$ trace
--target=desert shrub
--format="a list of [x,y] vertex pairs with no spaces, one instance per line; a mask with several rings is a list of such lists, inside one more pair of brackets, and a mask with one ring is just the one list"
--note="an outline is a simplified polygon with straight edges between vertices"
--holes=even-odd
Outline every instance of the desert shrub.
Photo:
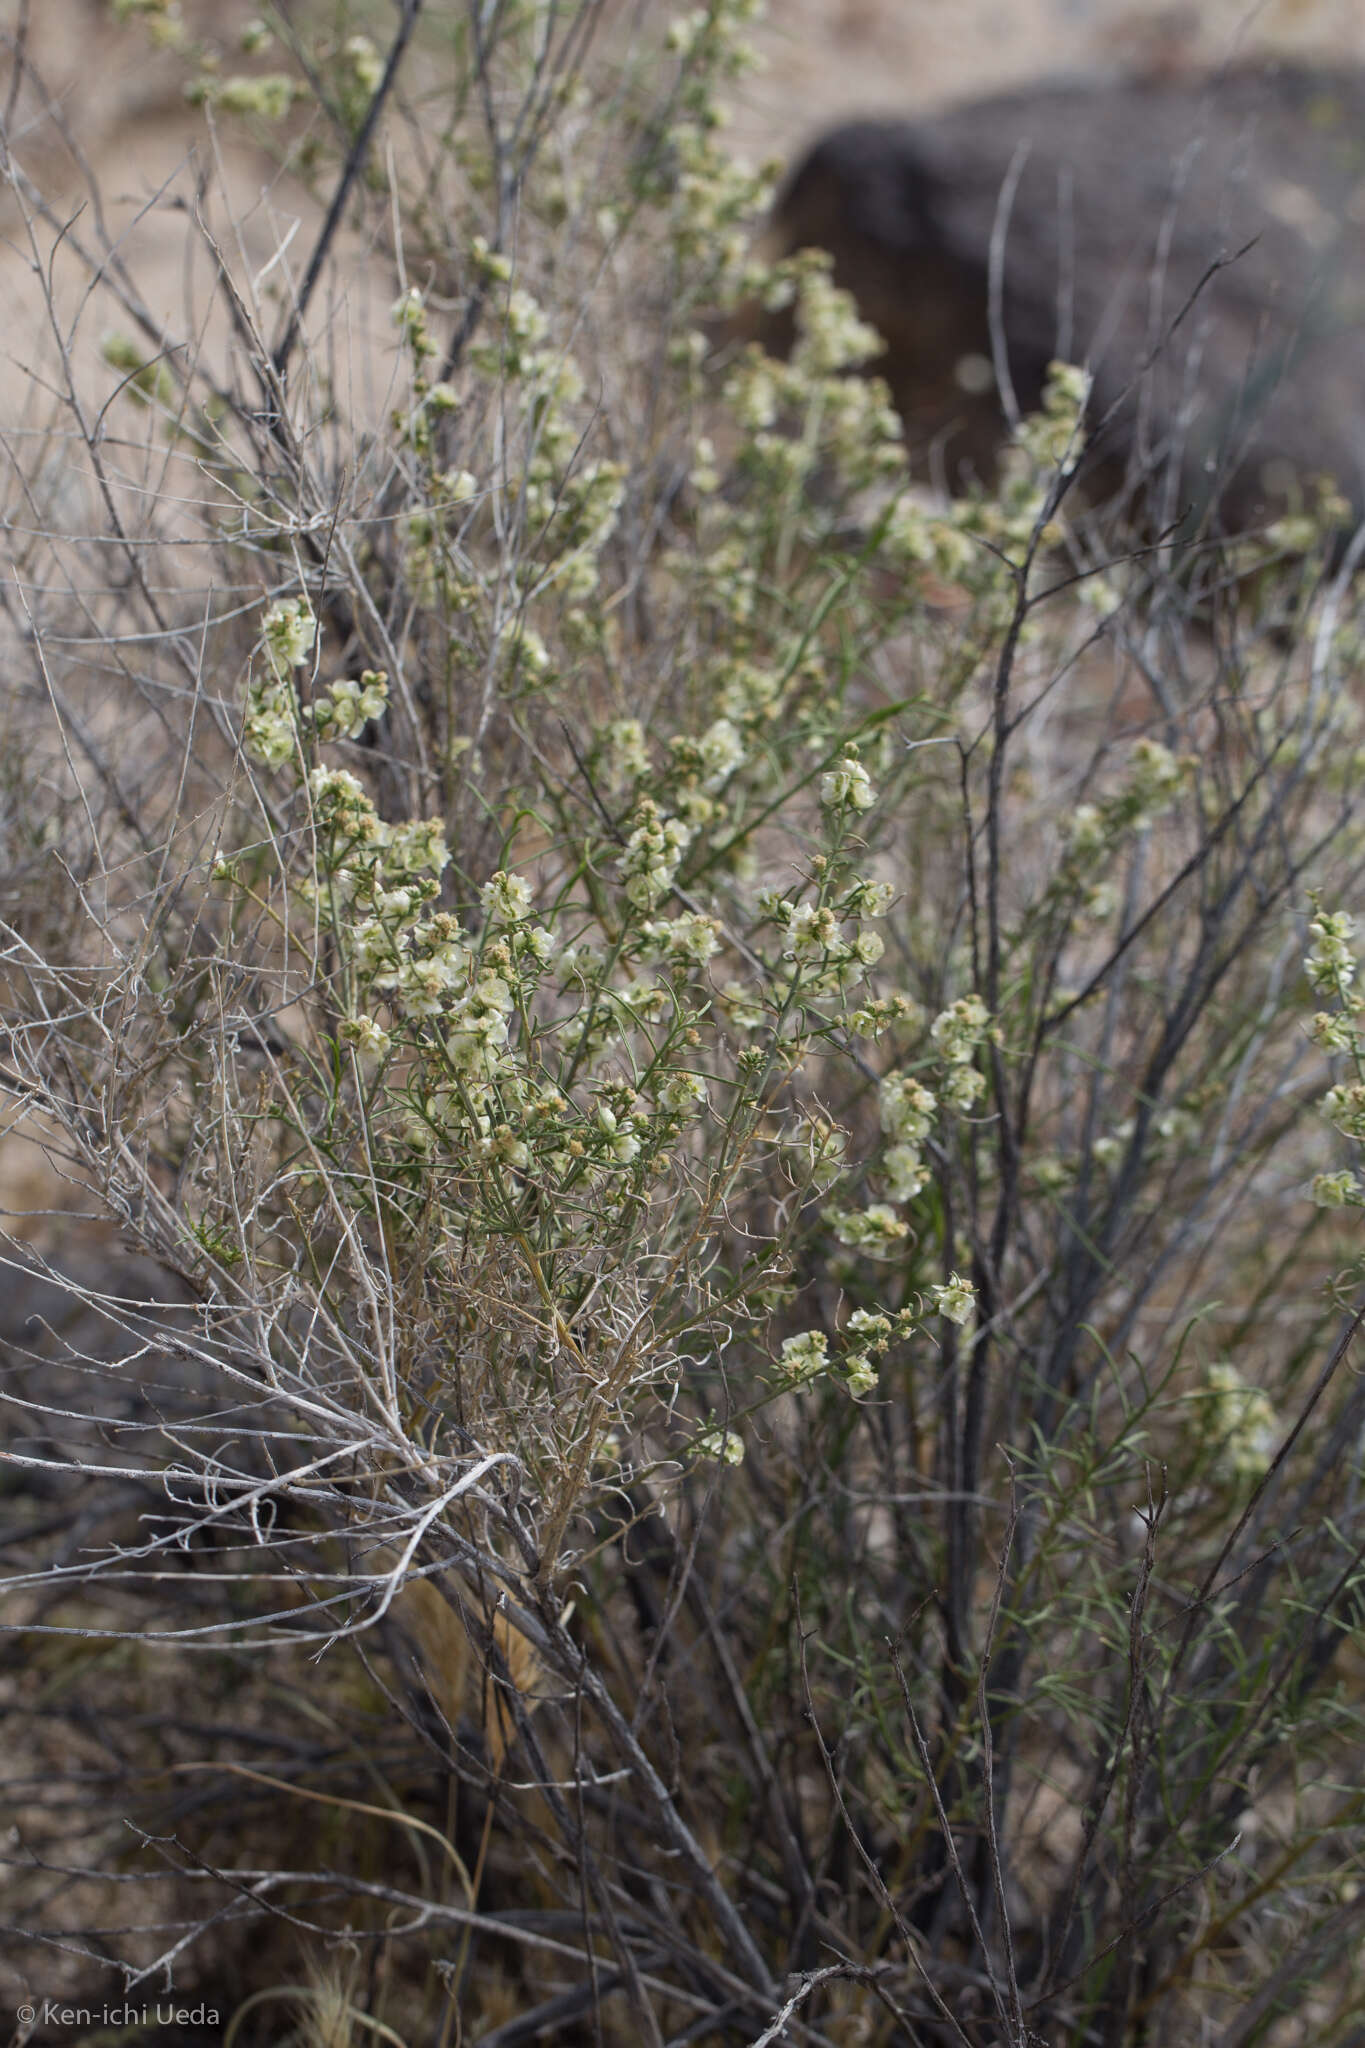
[[[68,335],[64,410],[9,460],[18,557],[5,925],[7,1099],[121,1236],[9,1242],[17,1304],[6,1363],[15,1796],[16,1990],[65,1985],[210,1992],[230,2038],[685,2041],[1347,2041],[1358,2022],[1360,1394],[1354,1370],[1362,1062],[1350,917],[1361,866],[1358,601],[1330,513],[1219,554],[1124,545],[1070,504],[1086,379],[1058,364],[994,491],[945,507],[912,488],[868,332],[809,255],[755,273],[747,254],[766,185],[726,156],[719,116],[750,8],[719,0],[657,36],[590,38],[597,10],[518,5],[441,17],[410,0],[399,23],[254,24],[240,75],[175,29],[213,122],[271,124],[282,168],[323,198],[307,260],[276,251],[280,302],[206,224],[223,344],[159,332],[111,250],[101,278],[132,322],[103,338],[103,406]],[[754,293],[795,312],[790,360],[714,340],[716,310]],[[340,260],[393,306],[358,375],[341,357]],[[36,263],[63,217],[15,172]]]

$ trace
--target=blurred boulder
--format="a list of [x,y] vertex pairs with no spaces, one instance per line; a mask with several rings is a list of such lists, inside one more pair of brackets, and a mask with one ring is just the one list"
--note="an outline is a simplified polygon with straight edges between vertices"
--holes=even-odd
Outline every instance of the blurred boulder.
[[[1164,69],[1118,83],[1059,82],[963,105],[927,119],[854,121],[817,140],[779,194],[764,253],[773,258],[812,245],[833,253],[835,274],[886,340],[886,354],[872,366],[889,380],[916,469],[953,489],[991,476],[1007,422],[999,365],[1020,411],[1037,406],[1047,363],[1059,355],[1094,373],[1085,487],[1091,499],[1117,497],[1161,526],[1247,528],[1294,508],[1319,475],[1333,478],[1360,515],[1365,508],[1365,72],[1266,65],[1199,78]],[[761,330],[769,347],[790,343],[777,317]]]

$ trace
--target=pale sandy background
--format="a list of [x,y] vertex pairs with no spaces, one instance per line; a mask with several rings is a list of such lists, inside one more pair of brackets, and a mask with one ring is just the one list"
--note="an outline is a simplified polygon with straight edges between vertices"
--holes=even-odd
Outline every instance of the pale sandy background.
[[[769,65],[763,80],[745,87],[739,125],[774,146],[789,143],[807,126],[856,107],[919,108],[1059,70],[1102,72],[1145,61],[1216,62],[1259,48],[1365,61],[1365,7],[1357,0],[1197,0],[1197,4],[1146,4],[1133,0],[774,0],[756,36]],[[152,148],[173,153],[199,131],[195,117],[183,106],[174,60],[149,55],[143,39],[112,31],[110,0],[31,0],[29,45],[57,91],[87,152],[97,160],[115,151],[125,169],[139,175]],[[254,12],[249,0],[182,0],[187,20],[206,25],[230,49],[235,28]],[[2,0],[0,20],[11,35],[21,18],[18,0]],[[662,21],[687,8],[678,1],[649,8]],[[438,0],[431,10],[464,8],[465,0]]]
[[[1153,64],[1182,68],[1223,62],[1260,50],[1365,62],[1365,4],[1360,0],[1204,0],[1184,6],[1119,0],[773,0],[756,36],[766,68],[736,93],[734,132],[746,148],[788,152],[818,125],[849,112],[921,109],[1056,72],[1103,74]],[[176,61],[150,53],[145,38],[114,28],[110,0],[30,0],[28,42],[75,140],[96,169],[113,175],[123,191],[150,194],[203,136],[202,121],[184,105]],[[75,189],[74,168],[41,110],[30,105],[18,140],[27,166]],[[181,0],[187,19],[220,39],[230,61],[236,30],[254,11],[249,0]],[[648,1],[645,13],[663,22],[696,0]],[[0,0],[0,20],[11,37],[21,18],[20,0]],[[431,11],[463,9],[466,0],[435,0]],[[605,41],[623,30],[608,24]],[[623,4],[621,20],[638,12]]]
[[1262,50],[1365,62],[1365,5],[1359,0],[1201,0],[1189,5],[1134,4],[1134,0],[777,0],[757,37],[768,65],[764,76],[745,84],[734,124],[747,145],[789,153],[812,128],[849,113],[919,110],[1057,73],[1108,75],[1137,67],[1198,68]]

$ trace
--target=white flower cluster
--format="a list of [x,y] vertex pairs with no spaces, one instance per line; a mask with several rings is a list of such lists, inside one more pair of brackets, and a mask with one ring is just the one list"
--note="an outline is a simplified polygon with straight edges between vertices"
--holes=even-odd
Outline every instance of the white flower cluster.
[[316,620],[306,600],[301,597],[273,603],[265,613],[262,624],[263,645],[267,661],[277,676],[284,677],[308,660],[316,642]]
[[[420,601],[468,618],[510,678],[538,688],[555,673],[556,661],[527,609],[532,599],[554,595],[567,609],[565,625],[583,627],[583,606],[598,587],[601,555],[616,526],[626,487],[626,472],[618,462],[584,458],[583,378],[572,356],[551,341],[549,316],[531,292],[512,282],[512,262],[475,236],[471,264],[489,297],[488,331],[467,353],[467,362],[500,396],[499,488],[481,492],[478,478],[467,468],[441,469],[435,431],[439,421],[461,409],[461,395],[447,382],[429,382],[428,358],[435,353],[420,292],[409,290],[394,304],[394,318],[412,362],[412,405],[394,414],[395,429],[419,460],[424,499],[405,518],[405,572]],[[481,498],[496,498],[498,533],[519,527],[527,561],[514,575],[479,567],[472,545],[479,531]]]
[[678,817],[664,817],[652,799],[644,798],[636,810],[637,822],[628,837],[620,862],[626,897],[638,909],[653,910],[671,892],[679,865],[693,837],[692,828]]
[[1174,756],[1163,744],[1145,738],[1137,741],[1133,750],[1131,773],[1119,799],[1118,816],[1129,831],[1148,827],[1167,813],[1189,781],[1195,764],[1191,758]]
[[670,52],[715,70],[722,77],[737,77],[752,68],[759,61],[738,32],[759,20],[765,12],[764,0],[713,0],[713,4],[672,20],[666,33],[666,47]]
[[780,1382],[784,1387],[794,1389],[805,1385],[824,1374],[829,1367],[828,1340],[824,1332],[812,1329],[786,1339],[782,1344],[779,1371]]
[[693,1460],[713,1462],[736,1467],[743,1463],[745,1444],[732,1425],[724,1427],[713,1419],[693,1437],[690,1448]]
[[1322,1103],[1323,1113],[1343,1134],[1357,1141],[1365,1141],[1365,1081],[1357,1080],[1347,1083],[1337,1084],[1327,1091]]
[[373,1017],[365,1013],[359,1013],[343,1020],[340,1034],[344,1041],[354,1044],[361,1056],[381,1063],[392,1049],[392,1036]]
[[332,682],[306,707],[300,705],[291,673],[311,658],[316,642],[316,621],[305,599],[292,599],[272,604],[263,617],[263,668],[249,682],[243,732],[243,748],[253,758],[275,768],[295,757],[300,733],[311,727],[318,741],[355,739],[369,722],[382,716],[388,705],[387,676],[381,671],[365,670],[359,682],[344,678]]
[[[977,1050],[993,1036],[989,1013],[975,994],[959,999],[942,1011],[930,1026],[930,1039],[940,1067],[937,1093],[911,1073],[893,1073],[882,1080],[879,1090],[880,1125],[888,1142],[877,1163],[877,1171],[893,1203],[903,1205],[913,1202],[929,1183],[930,1171],[923,1149],[941,1105],[958,1114],[968,1114],[984,1091],[985,1077],[974,1064]],[[883,1254],[896,1239],[907,1234],[909,1226],[898,1220],[894,1231],[889,1221],[896,1213],[885,1204],[877,1203],[864,1212],[870,1224],[844,1214],[835,1219],[836,1234],[842,1243],[876,1257]]]
[[1225,1479],[1232,1483],[1261,1478],[1274,1451],[1277,1421],[1274,1406],[1264,1391],[1248,1382],[1229,1361],[1222,1361],[1209,1365],[1201,1398],[1201,1432],[1216,1440],[1218,1464]]
[[1125,839],[1151,826],[1170,811],[1193,774],[1194,764],[1190,757],[1177,756],[1160,743],[1144,737],[1134,744],[1126,778],[1117,790],[1099,802],[1079,804],[1064,825],[1065,852],[1056,887],[1058,891],[1079,899],[1095,918],[1110,915],[1118,897],[1112,875],[1112,859]]
[[232,114],[255,117],[268,122],[278,122],[286,118],[300,92],[305,90],[286,74],[272,73],[253,76],[240,74],[221,79],[207,73],[194,82],[188,97],[195,103],[210,103],[218,109]]
[[613,720],[606,728],[601,743],[601,760],[609,786],[614,790],[633,784],[650,772],[650,760],[643,727],[637,718]]
[[836,1237],[840,1243],[871,1258],[889,1257],[909,1233],[909,1226],[887,1203],[875,1202],[860,1211],[835,1210],[830,1218]]
[[684,969],[704,966],[720,948],[719,928],[715,919],[704,913],[687,912],[669,920],[649,920],[641,928],[642,952],[646,958],[668,961]]
[[379,86],[383,73],[383,62],[375,45],[369,36],[355,33],[344,41],[341,53],[342,59],[367,103]]
[[1324,476],[1307,481],[1306,502],[1299,511],[1287,514],[1266,528],[1262,538],[1265,547],[1291,554],[1308,556],[1316,552],[1333,533],[1355,522],[1351,503],[1336,487],[1330,477]]
[[[740,733],[730,718],[723,716],[716,719],[695,739],[687,735],[676,736],[669,742],[675,771],[688,790],[699,790],[703,797],[712,798],[745,763],[748,753]],[[708,805],[698,823],[710,822],[715,807]]]
[[875,1360],[899,1334],[904,1334],[902,1316],[895,1320],[859,1309],[852,1314],[840,1335],[841,1341],[838,1357],[830,1357],[828,1337],[821,1331],[811,1329],[783,1341],[777,1374],[777,1386],[786,1392],[809,1388],[822,1379],[834,1379],[854,1398],[874,1390],[878,1377]]
[[993,589],[1004,604],[1013,604],[1011,564],[1020,562],[1037,545],[1054,546],[1062,539],[1062,529],[1056,522],[1041,524],[1059,478],[1072,472],[1082,450],[1081,424],[1088,384],[1084,374],[1066,363],[1050,364],[1039,412],[1022,420],[1012,446],[1006,450],[995,491],[963,499],[954,519],[964,534],[978,535],[990,545],[975,554],[968,580]]
[[756,172],[716,141],[715,132],[721,122],[720,109],[704,90],[695,94],[695,118],[675,123],[669,135],[677,166],[668,221],[671,244],[688,271],[714,290],[741,274],[750,244],[752,223],[761,215],[772,194],[772,172],[766,167]]
[[[1305,970],[1311,985],[1316,991],[1333,995],[1345,1003],[1356,976],[1358,965],[1350,943],[1355,931],[1354,919],[1345,912],[1330,913],[1319,911],[1309,927],[1314,943],[1305,963]],[[1352,1008],[1359,999],[1351,997]]]
[[838,372],[857,367],[880,353],[884,344],[877,330],[859,318],[852,294],[833,284],[830,259],[821,252],[807,252],[799,260],[798,307],[798,338],[792,361],[797,369],[817,378],[831,378]]
[[[345,770],[321,769],[308,780],[318,861],[309,899],[329,907],[352,993],[344,1034],[362,1055],[382,1060],[401,1034],[408,1060],[402,1129],[410,1157],[451,1156],[519,1172],[540,1170],[576,1184],[589,1175],[598,1200],[622,1200],[637,1175],[659,1176],[682,1127],[706,1108],[710,1089],[694,1047],[702,1042],[682,1011],[681,977],[705,965],[721,943],[716,920],[698,911],[663,920],[635,914],[609,950],[585,937],[561,950],[535,915],[534,889],[526,876],[499,869],[480,890],[481,928],[476,932],[433,902],[448,855],[436,821],[387,827],[358,779]],[[645,799],[623,858],[624,894],[634,914],[654,907],[689,836]],[[635,970],[652,957],[676,971],[673,982],[651,980]],[[648,1030],[653,1056],[641,1059],[640,1032]],[[632,1079],[619,1079],[622,1058]],[[586,1210],[600,1226],[600,1207]]]
[[709,680],[715,700],[724,714],[747,729],[757,729],[771,723],[780,710],[784,685],[771,669],[730,654],[714,664]]
[[841,1364],[841,1376],[850,1394],[856,1397],[872,1391],[876,1387],[879,1375],[877,1361],[897,1337],[907,1334],[911,1320],[909,1311],[901,1311],[895,1318],[873,1311],[858,1309],[851,1314],[845,1327],[846,1346]]
[[868,773],[858,757],[858,748],[851,744],[845,748],[835,768],[822,777],[820,798],[823,808],[861,813],[870,810],[877,799]]
[[947,1283],[930,1288],[926,1305],[907,1307],[893,1313],[857,1308],[839,1333],[837,1354],[831,1355],[829,1340],[823,1331],[810,1329],[784,1340],[774,1380],[780,1391],[807,1389],[824,1379],[836,1380],[854,1398],[872,1391],[878,1383],[878,1362],[893,1344],[904,1341],[925,1327],[926,1313],[942,1316],[961,1326],[969,1321],[976,1305],[970,1284],[954,1272]]
[[[435,1021],[443,1034],[445,1076],[464,1091],[459,1103],[451,1092],[426,1102],[418,1122],[431,1126],[464,1113],[460,1101],[483,1113],[492,1087],[508,1075],[507,1038],[515,1003],[511,973],[534,977],[551,950],[547,933],[528,927],[522,946],[485,944],[481,954],[453,915],[429,910],[448,856],[440,823],[422,819],[394,827],[383,823],[359,781],[345,770],[316,769],[308,781],[319,846],[318,894],[325,892],[342,918],[338,928],[360,996],[380,996],[403,1018]],[[502,904],[519,921],[524,909],[515,884],[498,875],[484,896],[494,931]],[[381,1049],[367,1009],[356,1014],[352,1031],[369,1051]]]
[[1056,360],[1048,368],[1041,411],[1021,421],[1015,443],[1037,470],[1066,474],[1076,466],[1083,448],[1082,429],[1092,381],[1088,371]]
[[367,723],[382,716],[388,705],[387,676],[383,671],[365,670],[358,683],[350,679],[341,679],[330,684],[307,709],[319,740],[353,739],[358,737]]
[[[625,490],[625,471],[620,464],[604,460],[574,462],[578,433],[562,415],[549,413],[548,404],[539,423],[536,445],[521,486],[527,522],[537,537],[538,573],[545,588],[554,587],[570,604],[580,604],[597,589],[600,573],[599,558],[616,525]],[[549,431],[552,417],[560,422],[559,432]]]
[[901,491],[888,506],[880,528],[880,543],[883,551],[898,568],[927,568],[948,583],[964,580],[973,565],[981,561],[983,551],[967,531],[953,506],[945,513],[927,508],[911,492]]
[[773,991],[779,1002],[796,1001],[803,1007],[829,997],[841,997],[880,961],[886,948],[881,933],[861,928],[863,920],[883,916],[892,893],[882,885],[856,880],[832,902],[792,900],[771,889],[759,890],[757,904],[760,915],[780,929],[784,940],[782,955],[771,971]]
[[936,1311],[946,1319],[961,1327],[970,1320],[975,1308],[975,1298],[970,1283],[954,1272],[947,1283],[935,1285],[930,1290],[930,1298]]
[[937,1016],[931,1027],[930,1036],[939,1056],[947,1067],[962,1066],[973,1060],[978,1048],[987,1038],[990,1020],[988,1011],[979,996],[973,994],[957,1000]]
[[436,353],[438,347],[429,334],[423,295],[415,285],[403,292],[390,308],[391,317],[404,345],[419,361]]
[[[1316,1012],[1309,1027],[1310,1036],[1323,1051],[1349,1057],[1355,1078],[1334,1084],[1322,1097],[1322,1113],[1345,1136],[1358,1143],[1365,1142],[1365,1042],[1359,1021],[1362,999],[1355,987],[1358,964],[1351,942],[1355,931],[1354,919],[1346,912],[1325,912],[1317,904],[1310,928],[1313,944],[1305,962],[1306,977],[1316,994],[1336,999],[1337,1008]],[[1365,1185],[1356,1169],[1345,1168],[1316,1175],[1311,1185],[1312,1200],[1322,1208],[1365,1206]]]
[[278,767],[296,755],[300,712],[291,672],[309,659],[316,641],[316,620],[305,598],[295,598],[272,603],[262,620],[263,671],[254,674],[249,684],[243,732],[244,750],[268,767]]
[[883,381],[875,377],[849,378],[848,369],[881,352],[881,337],[859,317],[853,296],[833,284],[828,253],[808,250],[767,268],[751,267],[746,276],[748,291],[770,311],[792,306],[797,341],[788,361],[777,362],[752,343],[741,352],[726,381],[723,395],[746,437],[737,455],[738,467],[752,477],[764,493],[786,499],[823,459],[850,489],[882,484],[903,472],[904,458],[900,424]]
[[892,1075],[881,1082],[880,1109],[882,1129],[892,1141],[882,1155],[881,1169],[894,1201],[901,1203],[913,1201],[927,1183],[929,1176],[920,1147],[930,1133],[938,1102],[929,1089],[910,1075]]

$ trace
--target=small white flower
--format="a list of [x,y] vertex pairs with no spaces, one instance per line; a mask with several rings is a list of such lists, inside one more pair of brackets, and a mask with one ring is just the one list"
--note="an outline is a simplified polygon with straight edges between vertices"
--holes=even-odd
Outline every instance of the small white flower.
[[883,1130],[902,1143],[915,1144],[928,1136],[937,1104],[934,1094],[913,1076],[895,1073],[882,1081],[879,1093],[880,1116]]
[[929,1291],[931,1300],[937,1312],[957,1325],[965,1325],[970,1319],[975,1306],[975,1299],[971,1285],[954,1271],[948,1283],[933,1286]]
[[246,752],[267,767],[279,767],[294,754],[296,743],[294,723],[287,708],[276,702],[263,704],[249,712],[243,727],[243,745]]
[[379,891],[374,899],[376,912],[382,919],[401,920],[409,916],[420,899],[413,890],[406,888]]
[[383,61],[369,35],[355,34],[346,39],[342,51],[357,83],[367,94],[372,95],[383,79]]
[[679,864],[693,836],[692,828],[679,818],[662,816],[652,801],[646,800],[638,807],[640,822],[629,836],[620,859],[626,896],[638,909],[654,909],[670,891]]
[[689,913],[672,920],[659,922],[646,928],[646,935],[655,946],[683,964],[703,965],[713,957],[720,945],[718,926],[715,919],[700,913]]
[[1310,1037],[1323,1051],[1334,1052],[1348,1051],[1351,1047],[1355,1028],[1349,1016],[1337,1013],[1320,1012],[1314,1015],[1308,1028]]
[[938,1015],[932,1025],[930,1035],[942,1059],[950,1066],[964,1064],[971,1060],[977,1046],[985,1036],[989,1020],[989,1013],[979,997],[974,994],[959,999]]
[[846,808],[858,814],[870,810],[877,798],[866,770],[850,749],[833,768],[822,777],[820,799],[822,806],[828,809]]
[[836,1235],[841,1243],[872,1257],[885,1256],[908,1235],[909,1226],[887,1204],[873,1203],[861,1212],[835,1212],[831,1219]]
[[273,603],[264,615],[263,628],[267,657],[278,674],[283,675],[291,668],[305,663],[312,651],[316,636],[316,621],[306,600],[301,597]]
[[1337,1085],[1329,1090],[1323,1098],[1322,1107],[1324,1113],[1332,1123],[1346,1135],[1358,1140],[1365,1140],[1365,1083],[1357,1082]]
[[482,904],[489,917],[503,924],[515,924],[526,917],[531,903],[531,888],[524,878],[498,870],[485,885],[481,893]]
[[342,1036],[354,1045],[363,1056],[376,1059],[384,1058],[391,1048],[392,1041],[389,1033],[380,1027],[372,1017],[362,1014],[346,1020],[342,1028]]
[[884,1348],[891,1338],[893,1327],[889,1317],[879,1313],[860,1309],[851,1314],[846,1325],[847,1331],[859,1339],[869,1347]]
[[638,1155],[641,1148],[639,1139],[634,1134],[634,1123],[630,1117],[619,1118],[608,1105],[600,1105],[597,1112],[598,1125],[606,1139],[609,1153],[619,1164],[630,1164]]
[[391,828],[387,838],[387,861],[405,873],[414,874],[426,871],[440,875],[450,858],[444,835],[444,825],[439,819],[411,820]]
[[359,682],[349,679],[341,679],[333,683],[313,706],[312,715],[321,738],[357,738],[368,722],[382,715],[387,707],[387,677],[384,673],[366,670]]
[[825,1371],[828,1366],[828,1339],[823,1331],[809,1330],[784,1340],[781,1349],[780,1370],[784,1383],[793,1387],[807,1384]]
[[1189,775],[1190,765],[1187,761],[1176,757],[1164,745],[1149,739],[1140,739],[1133,749],[1133,770],[1123,799],[1130,822],[1140,826],[1149,824],[1170,809]]
[[530,1165],[530,1152],[525,1142],[517,1137],[509,1125],[503,1123],[488,1132],[481,1140],[480,1149],[484,1157],[491,1161],[503,1163],[518,1171],[524,1171]]
[[708,1094],[706,1080],[702,1075],[690,1072],[675,1071],[668,1074],[654,1086],[655,1097],[661,1109],[681,1114],[690,1114],[706,1103]]
[[842,1380],[849,1393],[856,1397],[873,1391],[878,1383],[879,1375],[875,1365],[867,1354],[851,1354],[845,1361],[841,1373]]
[[744,1454],[743,1441],[731,1430],[714,1422],[699,1431],[692,1441],[691,1450],[695,1458],[737,1466],[743,1462]]
[[1209,1433],[1219,1440],[1218,1457],[1226,1477],[1234,1481],[1259,1478],[1269,1462],[1274,1448],[1277,1416],[1268,1395],[1247,1381],[1229,1361],[1218,1361],[1208,1367],[1205,1382]]
[[509,293],[505,315],[508,333],[516,342],[529,346],[543,339],[548,331],[548,319],[532,295],[523,289],[515,288]]
[[811,266],[802,278],[798,296],[798,341],[794,360],[809,373],[822,378],[862,363],[881,352],[882,340],[876,330],[858,317],[856,302],[850,293],[833,284],[827,267]]
[[1093,804],[1085,803],[1077,807],[1066,822],[1064,830],[1068,854],[1073,862],[1091,860],[1103,851],[1107,835],[1104,819],[1100,809]]
[[1344,992],[1353,982],[1357,969],[1357,963],[1348,942],[1354,933],[1354,920],[1348,913],[1319,913],[1310,927],[1315,943],[1306,963],[1306,971],[1313,988],[1326,992]]
[[852,917],[876,918],[885,915],[896,892],[889,883],[860,879],[850,889],[839,905],[842,914]]
[[919,1151],[913,1145],[896,1145],[889,1148],[883,1156],[882,1169],[890,1194],[895,1202],[904,1203],[914,1200],[928,1183],[930,1177],[928,1169]]
[[719,718],[702,735],[697,745],[703,768],[703,789],[709,793],[718,790],[745,758],[745,748],[737,730],[728,718]]
[[978,1069],[970,1065],[963,1065],[952,1068],[944,1084],[944,1100],[949,1107],[961,1113],[967,1113],[977,1104],[984,1092],[986,1084],[985,1077]]
[[604,754],[608,775],[613,786],[617,787],[637,780],[648,773],[650,764],[643,727],[638,719],[618,719],[607,726],[604,738]]

